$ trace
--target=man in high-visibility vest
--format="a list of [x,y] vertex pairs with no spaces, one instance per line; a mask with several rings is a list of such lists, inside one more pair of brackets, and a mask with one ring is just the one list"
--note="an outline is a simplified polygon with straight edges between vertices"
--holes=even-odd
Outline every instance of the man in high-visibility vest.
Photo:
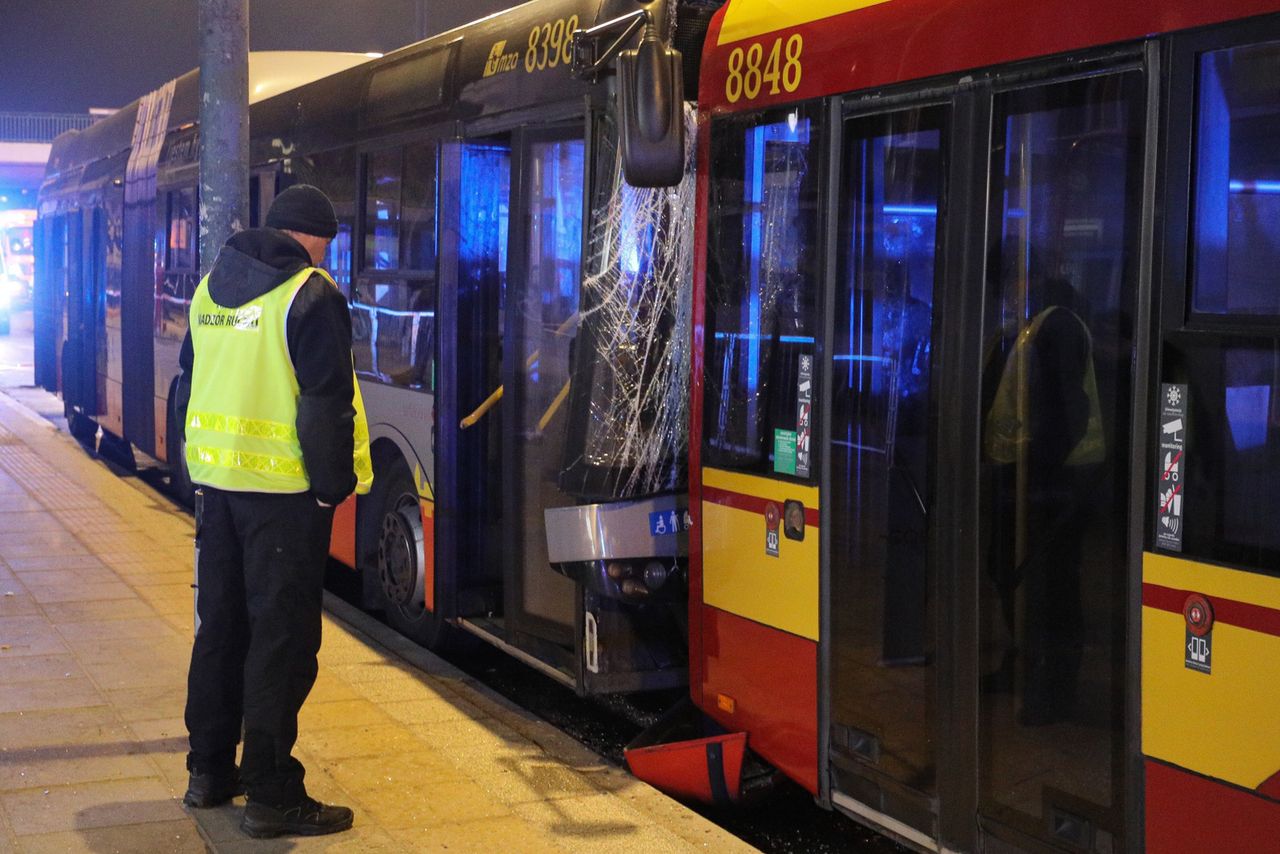
[[[231,236],[194,294],[180,363],[191,387],[185,417],[186,463],[197,492],[197,629],[189,672],[186,722],[190,736],[188,806],[200,808],[224,804],[243,789],[248,797],[240,829],[254,837],[327,834],[352,827],[351,809],[321,804],[307,796],[302,765],[291,755],[297,736],[297,715],[317,676],[323,580],[334,507],[353,492],[367,492],[372,478],[367,429],[351,356],[351,321],[345,297],[319,265],[338,227],[331,201],[316,187],[297,185],[276,196],[263,227]],[[234,759],[243,728],[244,745],[239,770]]]
[[[1017,683],[1017,660],[1021,659],[1021,705],[1016,718],[1022,726],[1040,726],[1070,718],[1075,703],[1084,646],[1084,617],[1081,591],[1084,530],[1106,455],[1106,444],[1090,329],[1075,291],[1066,280],[1044,275],[1037,262],[1030,275],[1005,279],[1005,318],[1014,321],[999,332],[984,379],[986,399],[983,452],[988,471],[990,511],[990,566],[1001,600],[1002,617],[1013,646],[1006,651],[1000,670],[984,677],[984,690],[1012,690]],[[1016,308],[1016,296],[1024,278],[1027,322]]]

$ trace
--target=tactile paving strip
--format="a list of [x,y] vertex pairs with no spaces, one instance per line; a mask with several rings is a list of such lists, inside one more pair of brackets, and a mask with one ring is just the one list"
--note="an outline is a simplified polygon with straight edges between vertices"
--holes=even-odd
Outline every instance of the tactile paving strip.
[[36,500],[52,510],[71,508],[101,508],[101,502],[92,494],[87,492],[70,479],[59,473],[27,447],[21,445],[9,446],[0,445],[0,468],[17,480]]
[[142,526],[122,518],[113,511],[107,513],[100,507],[93,508],[58,508],[54,514],[70,529],[77,532],[98,534],[135,531],[141,530]]

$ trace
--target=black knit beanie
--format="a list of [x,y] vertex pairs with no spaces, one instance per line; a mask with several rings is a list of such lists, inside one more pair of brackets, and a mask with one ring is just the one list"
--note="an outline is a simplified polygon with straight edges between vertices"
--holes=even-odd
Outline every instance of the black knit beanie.
[[333,206],[329,198],[319,189],[311,185],[299,184],[287,188],[274,199],[267,213],[265,227],[299,232],[303,234],[332,239],[337,233],[338,225]]

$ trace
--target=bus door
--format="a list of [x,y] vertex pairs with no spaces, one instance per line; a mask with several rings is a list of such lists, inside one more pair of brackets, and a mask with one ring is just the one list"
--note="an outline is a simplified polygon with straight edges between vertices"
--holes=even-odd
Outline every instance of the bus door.
[[947,107],[930,106],[846,120],[837,203],[840,207],[833,336],[830,348],[830,528],[828,552],[830,587],[830,768],[835,800],[852,798],[929,839],[933,836],[932,804],[937,792],[936,707],[936,560],[928,547],[933,505],[935,419],[931,418],[933,393],[934,291],[943,200]]
[[[991,149],[955,144],[950,108],[925,106],[845,120],[836,203],[840,205],[830,370],[829,694],[828,756],[833,803],[926,847],[974,848],[975,809],[984,834],[1021,848],[1049,845],[1099,851],[1125,849],[1126,694],[1130,520],[1129,467],[1144,142],[1144,83],[1141,71],[1124,71],[957,96],[965,108],[966,140],[985,137],[985,110],[990,107]],[[977,262],[959,261],[961,254],[941,246],[966,246]],[[947,176],[975,175],[957,190]]]
[[154,357],[156,316],[156,244],[164,239],[157,233],[156,200],[153,195],[142,195],[132,200],[127,192],[123,216],[120,328],[124,436],[141,449],[154,449],[156,436],[155,400],[156,382]]
[[60,384],[61,343],[63,339],[61,316],[63,308],[67,271],[66,242],[66,215],[44,216],[36,224],[38,264],[38,278],[33,297],[33,315],[35,366],[35,383],[52,392],[58,392]]
[[72,234],[84,238],[72,243],[73,252],[77,241],[80,245],[80,274],[68,278],[66,313],[67,334],[63,359],[63,394],[65,403],[90,417],[99,414],[97,394],[98,380],[98,333],[103,321],[102,314],[106,268],[106,223],[104,209],[97,207],[72,215]]
[[1093,851],[1131,850],[1139,844],[1125,836],[1129,763],[1138,746],[1126,737],[1127,690],[1138,663],[1130,652],[1129,581],[1138,572],[1127,541],[1133,505],[1130,487],[1134,407],[1135,323],[1141,255],[1146,108],[1146,74],[1136,69],[1044,82],[993,93],[983,312],[981,403],[981,430],[977,517],[978,551],[978,808],[981,824],[1008,840],[1031,839]]
[[574,584],[552,570],[547,557],[544,509],[573,503],[557,487],[569,387],[571,346],[576,334],[584,193],[584,144],[580,123],[561,131],[522,131],[509,138],[462,143],[457,302],[458,400],[461,419],[458,432],[459,540],[458,613],[474,625],[556,666],[562,673],[573,673],[574,628],[578,601]]
[[61,319],[59,326],[61,333],[59,341],[60,387],[62,393],[69,403],[73,402],[68,395],[79,398],[81,381],[83,376],[78,339],[81,330],[77,328],[80,315],[79,297],[83,289],[86,267],[86,256],[84,243],[85,229],[85,216],[83,210],[75,209],[65,216],[65,279],[60,307]]

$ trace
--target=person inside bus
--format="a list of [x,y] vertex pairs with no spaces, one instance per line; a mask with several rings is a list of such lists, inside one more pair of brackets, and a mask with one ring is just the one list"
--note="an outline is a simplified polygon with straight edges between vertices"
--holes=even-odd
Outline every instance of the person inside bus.
[[[184,417],[188,467],[197,491],[197,628],[191,659],[185,720],[190,736],[188,806],[206,809],[227,802],[243,788],[248,798],[240,828],[250,836],[319,835],[351,828],[354,814],[348,807],[322,805],[307,795],[302,764],[293,756],[298,713],[317,676],[323,582],[334,507],[354,492],[368,492],[372,477],[367,428],[351,359],[351,321],[345,297],[318,265],[338,228],[332,204],[319,189],[296,184],[275,197],[262,227],[232,235],[194,295],[180,363],[190,389]],[[238,771],[234,759],[243,728],[244,746]]]
[[[1068,281],[1047,275],[1040,256],[1031,251],[1023,258],[1002,264],[1002,326],[991,342],[984,372],[984,456],[987,488],[992,491],[988,568],[1000,597],[1001,615],[1011,643],[998,670],[983,677],[984,691],[1011,690],[1020,674],[1023,697],[1017,720],[1028,727],[1056,722],[1072,714],[1083,650],[1083,607],[1081,597],[1082,534],[1089,506],[1088,485],[1105,453],[1091,338],[1077,294]],[[1016,620],[1019,596],[1024,610],[1019,632]]]

